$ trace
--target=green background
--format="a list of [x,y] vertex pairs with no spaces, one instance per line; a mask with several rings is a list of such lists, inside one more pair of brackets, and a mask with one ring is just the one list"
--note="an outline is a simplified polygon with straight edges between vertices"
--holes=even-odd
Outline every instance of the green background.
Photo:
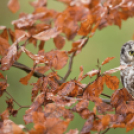
[[[131,18],[126,21],[122,21],[122,28],[120,29],[116,26],[108,26],[108,27],[101,30],[101,31],[97,30],[95,34],[89,41],[85,48],[82,51],[82,52],[75,57],[73,65],[72,72],[69,78],[70,79],[72,79],[78,76],[80,72],[78,68],[83,64],[84,72],[85,73],[93,69],[96,69],[97,59],[99,58],[100,62],[102,62],[105,58],[110,57],[116,57],[111,62],[103,66],[102,71],[105,71],[115,67],[119,66],[120,62],[119,60],[120,58],[120,50],[122,45],[129,40],[132,40],[132,38],[134,31],[134,19]],[[25,86],[20,83],[19,82],[20,78],[26,76],[26,73],[18,69],[16,69],[12,67],[9,71],[3,72],[6,77],[7,74],[7,78],[9,86],[7,89],[16,100],[22,105],[30,105],[31,103],[31,98],[30,98],[32,86],[28,85],[29,86]],[[33,7],[29,5],[30,0],[20,0],[20,9],[17,13],[13,14],[11,13],[7,7],[8,0],[0,0],[0,25],[4,25],[8,27],[13,28],[12,24],[11,26],[11,21],[14,20],[18,19],[19,13],[23,12],[28,13],[32,13],[33,9]],[[81,119],[80,115],[76,115],[74,121],[72,121],[69,127],[70,129],[78,128],[80,131],[85,121]],[[48,8],[58,10],[56,11],[61,11],[66,7],[62,4],[53,0],[49,0],[48,3]],[[11,117],[11,118],[15,123],[20,124],[24,124],[23,117],[24,114],[26,109],[21,109],[18,114],[17,117]],[[31,59],[24,54],[23,54],[19,60],[19,62],[23,63],[28,66],[32,68],[33,63]],[[5,100],[7,95],[3,95],[0,99],[0,113],[6,109],[6,107]],[[110,134],[117,133],[122,133],[122,134],[126,133],[126,130],[117,128],[118,129],[111,129],[106,133]],[[46,41],[45,50],[46,51],[48,51],[55,47],[53,41],[51,40],[47,42]],[[32,44],[31,44],[29,44],[27,48],[29,50],[36,54],[37,50]],[[71,40],[70,42],[66,42],[66,44],[63,50],[69,50],[71,47]],[[67,66],[58,72],[63,77],[67,69]],[[104,92],[105,93],[110,95],[114,92],[113,91],[105,87]],[[31,78],[30,83],[36,82],[38,80],[37,79],[33,77]],[[83,83],[89,83],[87,82],[94,80],[88,78],[83,81]],[[120,77],[119,72],[114,74],[115,75],[120,79]],[[89,106],[90,110],[92,108],[93,104],[90,103]],[[134,130],[127,133],[130,134],[134,134]],[[14,105],[17,110],[18,106]],[[122,88],[122,86],[120,83],[120,88]],[[29,128],[32,125],[28,125]]]

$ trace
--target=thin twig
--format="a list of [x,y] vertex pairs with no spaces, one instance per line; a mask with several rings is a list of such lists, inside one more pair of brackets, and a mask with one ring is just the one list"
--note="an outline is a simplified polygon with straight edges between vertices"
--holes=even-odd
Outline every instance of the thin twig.
[[110,130],[110,128],[108,128],[101,134],[104,134]]
[[19,109],[18,110],[22,108],[29,108],[31,106],[23,106],[18,103],[9,92],[5,90],[5,93],[9,95],[12,99],[19,107]]
[[106,97],[110,98],[112,97],[106,94],[102,93],[100,94]]
[[76,50],[75,53],[74,51],[72,55],[71,55],[68,69],[65,75],[62,80],[61,82],[60,80],[60,83],[64,83],[69,76],[71,72],[73,61],[73,59],[76,53]]

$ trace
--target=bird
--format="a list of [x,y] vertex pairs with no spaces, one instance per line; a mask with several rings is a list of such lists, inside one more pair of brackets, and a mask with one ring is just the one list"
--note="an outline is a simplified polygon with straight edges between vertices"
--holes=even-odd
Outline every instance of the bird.
[[120,77],[123,87],[127,89],[128,93],[132,95],[133,99],[134,97],[134,41],[132,40],[131,40],[127,42],[121,47],[120,56],[120,65],[129,65],[131,66],[127,66],[127,68],[120,71]]

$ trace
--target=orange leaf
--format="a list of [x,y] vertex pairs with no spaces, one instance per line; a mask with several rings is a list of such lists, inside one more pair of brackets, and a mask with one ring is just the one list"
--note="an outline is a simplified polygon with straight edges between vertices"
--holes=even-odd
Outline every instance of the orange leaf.
[[61,32],[56,29],[58,28],[52,28],[47,30],[46,30],[35,35],[33,35],[33,38],[40,40],[45,41],[49,40],[50,38],[54,38]]
[[20,82],[25,85],[29,84],[28,83],[28,82],[33,74],[33,71],[31,71],[28,75],[20,79]]
[[9,10],[10,9],[12,13],[16,13],[19,9],[20,8],[19,1],[17,0],[9,0],[8,5]]
[[8,50],[7,55],[2,58],[1,63],[1,69],[4,70],[8,70],[13,64],[17,59],[17,50],[16,41],[14,44],[10,46]]
[[111,60],[115,58],[116,57],[109,57],[105,59],[102,63],[102,65],[106,64],[107,63]]
[[119,85],[119,79],[115,76],[113,76],[105,75],[105,80],[107,87],[113,90],[118,89]]
[[8,49],[10,46],[7,40],[1,37],[0,38],[0,55],[5,56],[7,54],[8,50]]
[[65,44],[65,40],[64,37],[63,37],[59,35],[55,37],[54,40],[55,45],[57,48],[58,49],[62,49]]

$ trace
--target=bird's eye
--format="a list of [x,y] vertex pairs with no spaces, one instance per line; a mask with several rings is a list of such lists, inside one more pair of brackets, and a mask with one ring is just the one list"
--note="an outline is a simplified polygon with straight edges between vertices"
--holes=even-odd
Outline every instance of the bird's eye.
[[134,51],[129,51],[129,55],[132,56],[134,56]]

